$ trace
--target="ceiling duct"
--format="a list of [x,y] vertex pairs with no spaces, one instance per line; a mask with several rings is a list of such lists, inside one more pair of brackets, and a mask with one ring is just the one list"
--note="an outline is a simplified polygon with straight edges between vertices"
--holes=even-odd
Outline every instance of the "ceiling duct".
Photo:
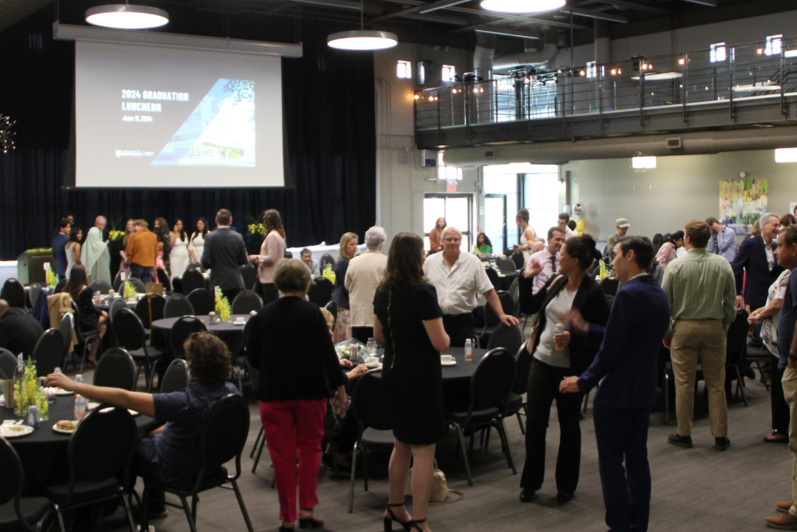
[[[673,154],[668,142],[674,138],[671,134],[619,138],[615,137],[572,141],[548,142],[495,146],[446,149],[444,156],[445,164],[454,167],[472,168],[488,165],[519,163],[554,164],[577,160],[629,158],[639,151],[648,156],[665,156]],[[677,153],[685,155],[714,154],[723,152],[772,149],[797,146],[797,126],[723,131],[687,132],[680,135],[682,147]]]
[[556,38],[556,32],[550,30],[545,32],[544,39],[544,47],[525,51],[525,52],[497,57],[493,63],[493,71],[502,71],[524,66],[539,66],[549,62],[555,55],[557,51]]
[[493,63],[496,39],[495,35],[480,33],[476,32],[476,43],[473,56],[473,66],[476,76],[486,81],[492,79]]

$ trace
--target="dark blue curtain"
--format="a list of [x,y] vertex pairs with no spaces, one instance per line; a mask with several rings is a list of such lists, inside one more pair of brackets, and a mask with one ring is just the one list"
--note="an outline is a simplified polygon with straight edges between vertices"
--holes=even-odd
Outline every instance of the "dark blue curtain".
[[[49,247],[59,218],[66,212],[74,213],[76,226],[90,228],[96,215],[104,215],[111,221],[143,217],[151,222],[160,215],[171,221],[179,216],[190,229],[200,216],[212,221],[216,211],[223,207],[233,211],[234,225],[243,233],[253,217],[258,217],[268,207],[281,211],[290,246],[337,242],[343,232],[352,231],[362,235],[375,219],[375,123],[372,53],[346,53],[328,49],[325,39],[331,28],[328,24],[305,22],[297,35],[305,46],[302,59],[283,59],[283,97],[286,140],[294,187],[281,189],[150,190],[131,188],[123,190],[86,190],[62,188],[65,176],[75,167],[70,151],[74,94],[74,43],[51,40],[52,9],[40,12],[0,34],[0,45],[4,51],[4,81],[0,88],[0,112],[15,120],[17,149],[0,155],[0,226],[4,227],[0,241],[0,260],[13,259],[26,249]],[[287,41],[286,35],[258,34],[256,17],[241,28],[240,38]],[[288,24],[294,34],[298,31],[288,19],[270,20],[271,27]],[[201,33],[196,28],[186,27],[184,32]]]

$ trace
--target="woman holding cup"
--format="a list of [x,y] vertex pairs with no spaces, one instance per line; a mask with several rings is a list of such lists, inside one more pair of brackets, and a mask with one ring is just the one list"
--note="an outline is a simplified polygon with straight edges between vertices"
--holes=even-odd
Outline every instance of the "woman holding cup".
[[[560,250],[559,269],[544,286],[522,309],[526,313],[532,314],[540,312],[536,335],[532,335],[525,348],[533,355],[529,376],[527,429],[525,438],[526,460],[521,481],[520,502],[530,502],[542,485],[545,465],[546,435],[552,402],[556,400],[561,435],[556,468],[557,500],[561,503],[571,500],[578,484],[581,452],[580,410],[583,394],[559,394],[559,384],[566,376],[579,375],[589,367],[598,350],[599,345],[588,345],[584,336],[570,335],[567,316],[571,309],[578,310],[587,322],[603,325],[608,321],[610,306],[601,285],[591,276],[586,275],[586,270],[601,256],[592,237],[585,235],[568,239]],[[531,294],[531,287],[527,287],[527,292]]]

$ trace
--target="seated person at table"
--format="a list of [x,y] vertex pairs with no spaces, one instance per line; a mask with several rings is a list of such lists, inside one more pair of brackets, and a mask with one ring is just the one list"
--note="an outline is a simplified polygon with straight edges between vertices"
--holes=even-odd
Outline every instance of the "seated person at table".
[[487,235],[483,232],[478,234],[477,239],[476,247],[479,254],[487,255],[493,253],[491,241]]
[[[200,468],[199,437],[205,423],[217,402],[230,393],[238,394],[237,388],[226,381],[231,369],[229,349],[221,340],[209,333],[196,333],[191,335],[184,345],[192,381],[186,389],[168,394],[152,394],[74,382],[61,373],[47,375],[47,386],[57,386],[69,391],[75,391],[90,400],[134,410],[152,418],[164,425],[137,443],[131,462],[131,475],[167,483],[193,481]],[[163,493],[150,490],[148,500],[148,516],[153,517],[164,517],[166,513]]]
[[[80,331],[85,332],[99,330],[99,338],[102,339],[106,333],[108,318],[108,314],[104,311],[97,310],[93,302],[93,292],[87,285],[87,271],[85,266],[81,264],[75,264],[72,269],[69,280],[65,286],[64,291],[69,293],[76,305],[78,310],[78,314]],[[96,366],[96,352],[100,342],[95,342],[87,359]]]
[[300,256],[301,260],[305,263],[310,270],[312,278],[316,278],[321,276],[320,266],[318,261],[312,258],[312,253],[309,249],[305,248],[301,250]]
[[[15,355],[22,353],[27,357],[31,356],[37,342],[44,332],[42,327],[37,320],[23,310],[16,308],[10,308],[6,300],[0,299],[0,348],[5,348]],[[6,375],[5,378],[12,378],[14,375]]]

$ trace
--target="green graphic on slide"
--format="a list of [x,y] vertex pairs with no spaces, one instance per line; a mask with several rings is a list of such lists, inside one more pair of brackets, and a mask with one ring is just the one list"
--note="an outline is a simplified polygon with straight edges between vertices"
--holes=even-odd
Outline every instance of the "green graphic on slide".
[[151,164],[176,166],[255,167],[255,124],[254,81],[225,79],[221,78],[214,85],[181,126]]

